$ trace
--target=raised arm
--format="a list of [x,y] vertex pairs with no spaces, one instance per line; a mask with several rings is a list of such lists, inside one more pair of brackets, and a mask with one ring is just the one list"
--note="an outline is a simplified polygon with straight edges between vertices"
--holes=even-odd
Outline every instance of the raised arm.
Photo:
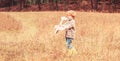
[[75,27],[75,22],[76,21],[73,20],[69,21],[63,25],[65,31],[66,28],[67,29],[74,27]]
[[68,20],[66,19],[68,18],[64,16],[60,18],[62,19],[61,20],[59,24],[55,26],[55,33],[56,33],[60,30],[64,30],[64,26],[62,25],[64,21]]

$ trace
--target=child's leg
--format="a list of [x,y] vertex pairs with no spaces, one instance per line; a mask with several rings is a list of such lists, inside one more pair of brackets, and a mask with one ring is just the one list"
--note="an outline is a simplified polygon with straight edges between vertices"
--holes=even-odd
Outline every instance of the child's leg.
[[73,46],[71,44],[73,39],[71,38],[66,38],[66,40],[67,48],[71,49]]

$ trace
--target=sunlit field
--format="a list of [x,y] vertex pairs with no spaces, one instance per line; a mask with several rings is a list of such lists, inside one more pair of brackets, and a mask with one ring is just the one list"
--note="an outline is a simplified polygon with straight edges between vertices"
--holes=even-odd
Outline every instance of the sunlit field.
[[58,24],[59,24],[61,15],[62,16],[65,16],[65,12],[1,12],[0,15],[0,61],[119,61],[120,59],[120,14],[116,13],[103,13],[83,12],[77,12],[77,15],[75,19],[76,21],[76,36],[72,43],[75,47],[78,53],[76,54],[74,54],[70,57],[67,56],[67,49],[65,41],[64,33],[66,32],[62,31],[61,31],[57,34],[54,33],[54,26]]

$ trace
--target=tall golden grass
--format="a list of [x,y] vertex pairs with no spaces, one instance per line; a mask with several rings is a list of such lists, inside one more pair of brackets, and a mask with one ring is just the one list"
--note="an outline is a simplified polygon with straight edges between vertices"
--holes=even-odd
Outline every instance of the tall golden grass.
[[[67,57],[66,54],[67,49],[66,48],[64,33],[66,33],[64,31],[60,31],[58,34],[54,34],[54,26],[58,24],[60,21],[60,17],[65,15],[65,12],[2,12],[0,15],[2,15],[4,14],[17,21],[21,24],[21,29],[17,30],[10,30],[6,28],[6,30],[2,31],[0,31],[0,61],[119,61],[120,59],[120,14],[115,13],[109,14],[111,13],[102,13],[84,12],[77,12],[77,15],[75,19],[76,23],[76,38],[74,39],[72,44],[73,44],[78,52],[78,54],[74,55],[71,57]],[[9,20],[0,18],[1,20],[5,20],[9,22]],[[16,26],[16,24],[12,24],[12,26]],[[11,26],[8,24],[6,24],[6,26]]]

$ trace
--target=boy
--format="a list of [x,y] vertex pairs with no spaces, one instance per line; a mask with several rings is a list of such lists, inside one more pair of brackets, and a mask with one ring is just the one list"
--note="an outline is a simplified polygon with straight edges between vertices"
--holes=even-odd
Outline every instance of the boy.
[[[72,54],[72,52],[71,50],[75,50],[73,46],[71,45],[72,41],[75,37],[75,19],[74,21],[76,13],[76,12],[72,10],[68,11],[67,10],[66,17],[61,17],[61,21],[59,25],[55,26],[56,29],[55,33],[56,33],[60,30],[65,30],[66,31],[65,35],[67,48],[71,51],[71,52],[68,51],[69,54]],[[64,22],[66,23],[62,24],[64,20]]]

